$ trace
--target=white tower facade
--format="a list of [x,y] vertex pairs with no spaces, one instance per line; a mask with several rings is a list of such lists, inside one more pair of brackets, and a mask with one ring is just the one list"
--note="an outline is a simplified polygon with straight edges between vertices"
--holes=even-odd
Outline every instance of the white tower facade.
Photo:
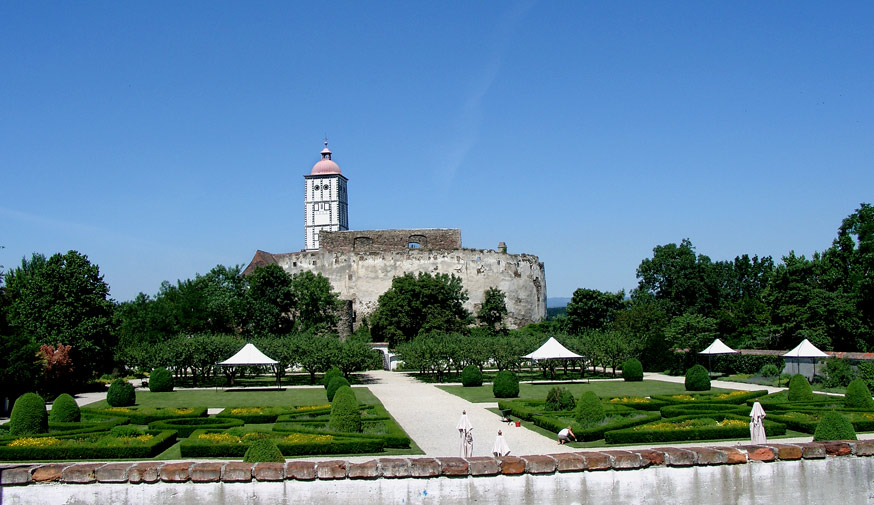
[[328,142],[324,142],[325,147],[321,152],[322,159],[314,165],[309,175],[304,175],[305,183],[305,248],[309,251],[319,249],[319,232],[323,230],[328,231],[348,231],[348,215],[347,178],[343,176],[338,165],[331,158],[333,153],[327,148]]

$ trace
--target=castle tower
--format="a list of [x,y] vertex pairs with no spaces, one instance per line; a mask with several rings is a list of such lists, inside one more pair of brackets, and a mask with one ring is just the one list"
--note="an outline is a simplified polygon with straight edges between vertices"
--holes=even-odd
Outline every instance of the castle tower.
[[324,143],[325,147],[321,152],[322,159],[314,165],[309,175],[304,175],[305,181],[305,250],[319,250],[319,231],[348,231],[348,219],[347,178],[343,176],[338,165],[331,159],[332,153],[328,148],[327,139]]

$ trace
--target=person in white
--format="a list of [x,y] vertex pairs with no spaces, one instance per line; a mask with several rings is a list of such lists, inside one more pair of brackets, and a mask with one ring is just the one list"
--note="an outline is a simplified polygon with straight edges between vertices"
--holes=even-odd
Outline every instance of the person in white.
[[501,430],[499,430],[494,444],[492,453],[496,457],[501,457],[509,455],[510,449],[503,436]]
[[560,445],[562,445],[568,442],[570,437],[575,441],[577,440],[570,426],[567,427],[558,432],[558,441]]
[[457,430],[459,431],[460,439],[460,457],[471,457],[473,449],[473,439],[472,432],[473,428],[464,410],[460,419],[457,425]]

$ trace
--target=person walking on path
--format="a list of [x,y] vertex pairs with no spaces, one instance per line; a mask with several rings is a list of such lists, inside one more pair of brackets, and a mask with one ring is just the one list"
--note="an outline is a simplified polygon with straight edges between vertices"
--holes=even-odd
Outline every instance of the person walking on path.
[[472,432],[473,428],[467,416],[466,410],[464,410],[456,428],[459,432],[460,438],[460,457],[471,457],[473,452],[473,439]]
[[569,427],[565,428],[558,432],[558,444],[562,445],[568,442],[569,438],[573,438],[574,441],[578,441],[577,440],[572,430],[571,426],[567,426]]

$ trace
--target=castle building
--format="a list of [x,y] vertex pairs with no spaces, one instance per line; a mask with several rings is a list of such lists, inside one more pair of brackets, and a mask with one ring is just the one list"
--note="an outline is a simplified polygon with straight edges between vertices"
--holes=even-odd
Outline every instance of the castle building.
[[325,276],[346,306],[341,322],[340,335],[350,332],[377,308],[379,297],[391,287],[392,279],[407,273],[451,274],[460,278],[469,295],[464,307],[474,315],[481,307],[486,290],[495,286],[504,292],[508,314],[504,322],[511,330],[546,318],[546,285],[544,264],[534,255],[508,253],[506,245],[502,241],[495,250],[462,248],[460,229],[426,229],[348,230],[347,179],[341,172],[325,142],[322,159],[314,165],[309,175],[305,175],[305,250],[289,253],[270,253],[258,250],[243,273],[248,274],[261,265],[277,264],[291,275],[307,270]]
[[332,153],[328,148],[328,143],[326,139],[325,147],[321,152],[322,159],[314,165],[309,175],[304,175],[305,183],[305,250],[310,251],[319,250],[319,232],[324,231],[343,231],[348,230],[348,219],[347,178],[343,176],[337,163],[332,160]]

